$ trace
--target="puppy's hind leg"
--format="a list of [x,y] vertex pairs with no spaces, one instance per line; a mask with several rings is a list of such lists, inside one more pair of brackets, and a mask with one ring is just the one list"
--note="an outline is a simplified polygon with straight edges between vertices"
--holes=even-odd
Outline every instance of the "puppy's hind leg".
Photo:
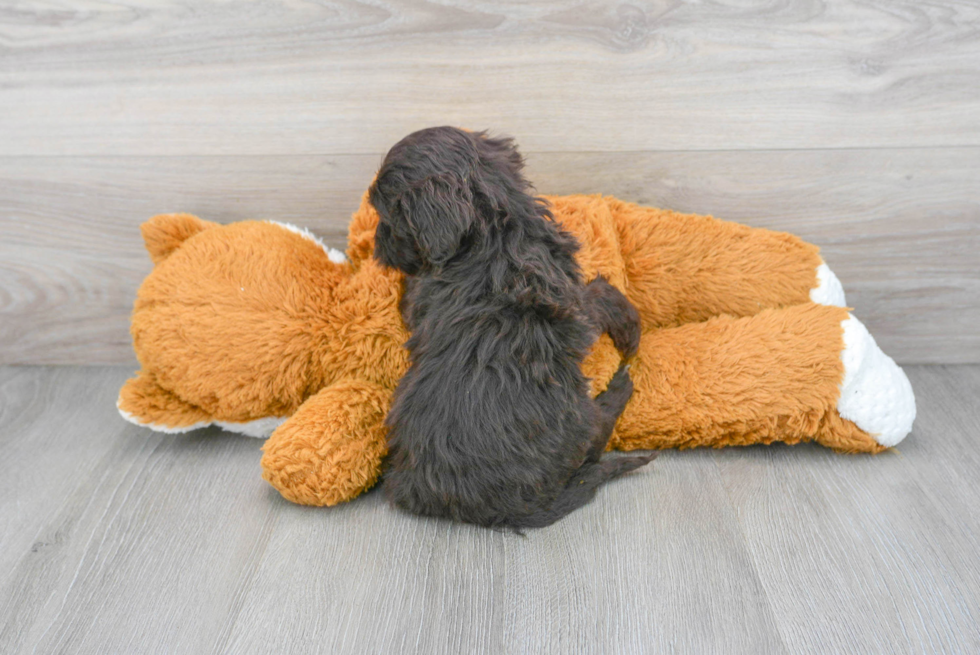
[[550,507],[542,508],[528,515],[510,518],[506,524],[513,529],[545,527],[588,503],[594,496],[599,486],[608,481],[647,464],[655,458],[657,454],[610,457],[600,461],[600,457],[608,442],[616,422],[632,393],[633,388],[628,372],[628,367],[624,365],[616,372],[608,388],[595,399],[599,418],[589,453],[585,461],[571,477]]
[[591,462],[597,462],[605,450],[617,422],[633,392],[633,384],[628,372],[630,366],[622,364],[616,372],[605,390],[596,396],[594,401],[597,407],[598,418],[592,443],[586,461]]
[[586,285],[586,304],[595,324],[600,330],[609,334],[615,346],[625,358],[630,358],[637,352],[641,336],[641,323],[639,313],[626,296],[600,275]]
[[600,421],[584,466],[580,469],[578,477],[582,477],[590,463],[595,464],[606,481],[645,465],[657,457],[656,453],[615,457],[599,462],[601,455],[605,451],[619,417],[623,411],[633,392],[633,384],[628,372],[629,365],[621,365],[610,382],[606,390],[599,394],[594,401],[598,407],[600,414]]

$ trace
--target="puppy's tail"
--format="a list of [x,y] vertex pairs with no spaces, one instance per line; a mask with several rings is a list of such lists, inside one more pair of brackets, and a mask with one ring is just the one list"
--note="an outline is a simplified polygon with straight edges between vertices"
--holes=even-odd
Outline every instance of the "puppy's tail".
[[549,507],[539,509],[531,514],[519,517],[513,517],[507,522],[508,526],[516,529],[544,527],[550,525],[589,502],[594,496],[599,486],[606,482],[645,465],[657,457],[657,453],[645,455],[638,455],[609,458],[584,464],[570,479],[561,493]]

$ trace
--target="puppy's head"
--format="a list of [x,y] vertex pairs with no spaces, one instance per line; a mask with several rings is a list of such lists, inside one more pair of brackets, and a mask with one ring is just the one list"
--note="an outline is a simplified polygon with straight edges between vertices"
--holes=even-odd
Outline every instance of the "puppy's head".
[[508,199],[522,195],[527,186],[520,172],[524,162],[510,139],[490,139],[483,133],[473,133],[450,127],[437,127],[422,130],[405,137],[389,151],[369,192],[369,200],[380,216],[375,241],[375,258],[385,265],[414,275],[424,268],[439,268],[453,258],[469,233],[484,233],[493,228],[498,218],[506,219]]

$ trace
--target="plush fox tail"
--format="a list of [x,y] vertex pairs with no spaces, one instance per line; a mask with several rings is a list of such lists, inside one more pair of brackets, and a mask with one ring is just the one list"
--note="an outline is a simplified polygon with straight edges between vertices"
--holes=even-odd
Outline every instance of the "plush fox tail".
[[645,465],[657,457],[657,453],[645,455],[636,455],[617,457],[608,457],[597,462],[586,463],[573,475],[559,496],[549,507],[541,509],[529,515],[508,519],[507,526],[518,529],[546,527],[586,504],[593,498],[599,486],[606,482]]

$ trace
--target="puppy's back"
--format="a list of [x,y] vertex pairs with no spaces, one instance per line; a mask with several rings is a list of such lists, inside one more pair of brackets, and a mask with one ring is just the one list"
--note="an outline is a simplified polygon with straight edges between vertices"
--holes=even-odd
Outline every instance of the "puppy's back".
[[[550,505],[585,458],[595,414],[576,360],[563,358],[561,343],[547,337],[550,331],[540,318],[492,316],[488,314],[458,321],[453,332],[420,325],[411,340],[421,342],[411,351],[422,352],[400,383],[389,417],[389,469],[385,477],[386,494],[395,504],[409,511],[487,525],[509,525],[515,517],[525,516]],[[425,323],[444,323],[434,319],[430,308]],[[429,328],[438,333],[426,339]]]

